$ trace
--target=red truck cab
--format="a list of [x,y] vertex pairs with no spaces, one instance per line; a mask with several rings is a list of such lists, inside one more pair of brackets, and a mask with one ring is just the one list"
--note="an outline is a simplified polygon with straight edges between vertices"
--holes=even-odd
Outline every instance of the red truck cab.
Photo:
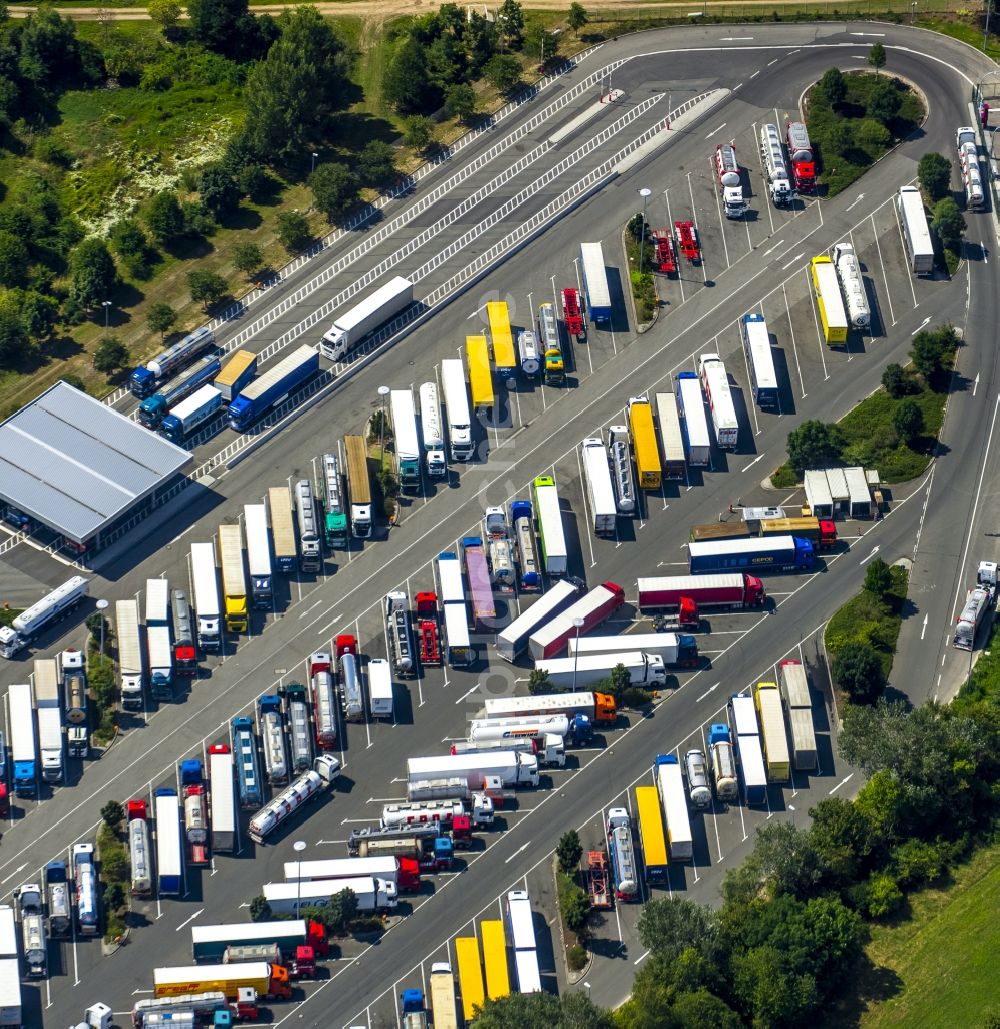
[[357,642],[354,636],[349,634],[343,634],[337,636],[335,640],[335,655],[338,660],[345,654],[350,654],[357,657],[358,653]]

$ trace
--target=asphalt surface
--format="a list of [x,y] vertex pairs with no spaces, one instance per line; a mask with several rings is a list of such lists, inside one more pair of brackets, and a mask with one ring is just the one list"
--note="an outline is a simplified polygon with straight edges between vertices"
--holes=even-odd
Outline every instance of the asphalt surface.
[[[479,460],[404,504],[400,524],[379,539],[328,557],[322,575],[280,580],[275,615],[255,619],[252,635],[209,662],[185,699],[133,719],[111,749],[37,804],[17,802],[0,861],[0,884],[7,893],[80,839],[92,839],[100,807],[174,782],[176,762],[225,737],[228,720],[277,684],[304,678],[304,660],[340,632],[354,632],[368,657],[385,654],[379,603],[389,589],[433,589],[432,558],[478,527],[486,505],[524,496],[533,477],[552,471],[559,484],[573,572],[594,584],[611,578],[634,600],[638,575],[681,573],[688,526],[726,516],[731,503],[801,502],[801,494],[764,493],[758,482],[782,460],[785,434],[804,418],[836,419],[876,387],[886,363],[903,360],[919,327],[948,319],[967,328],[958,370],[967,386],[953,395],[926,508],[927,481],[895,488],[890,516],[878,523],[841,523],[842,544],[813,575],[769,577],[771,604],[764,613],[715,617],[699,640],[705,666],[678,675],[650,718],[634,716],[546,779],[452,874],[433,878],[374,948],[347,944],[324,982],[304,985],[294,1005],[274,1005],[275,1023],[394,1025],[398,990],[417,983],[455,934],[469,934],[480,917],[500,917],[497,897],[524,882],[533,894],[548,984],[566,988],[549,866],[551,847],[570,826],[596,846],[603,812],[645,779],[655,754],[694,746],[732,693],[770,674],[775,661],[798,655],[810,668],[822,748],[820,773],[771,792],[764,810],[735,807],[696,818],[695,864],[671,869],[669,889],[709,902],[717,898],[721,874],[751,846],[755,827],[773,816],[806,819],[809,806],[832,791],[853,794],[860,780],[836,758],[836,720],[816,640],[828,615],[858,588],[867,559],[915,557],[913,610],[907,617],[897,670],[914,700],[939,690],[930,647],[953,663],[944,640],[953,595],[928,583],[963,585],[982,553],[994,459],[990,447],[997,404],[995,361],[978,342],[996,323],[988,260],[993,250],[992,215],[969,215],[967,261],[952,282],[914,280],[907,271],[891,197],[930,148],[950,155],[956,126],[968,123],[968,84],[954,68],[978,67],[974,53],[947,39],[886,25],[752,26],[724,41],[719,28],[643,34],[606,45],[460,157],[481,167],[340,275],[344,284],[397,253],[402,274],[450,255],[419,282],[433,294],[533,214],[627,147],[690,96],[720,87],[733,91],[702,120],[673,131],[662,146],[569,211],[374,361],[341,370],[346,380],[239,464],[216,464],[210,489],[190,489],[145,538],[98,559],[92,596],[129,597],[160,573],[187,587],[187,549],[273,485],[313,473],[318,457],[375,410],[377,385],[418,386],[482,324],[484,302],[507,298],[515,325],[529,324],[535,307],[578,279],[574,259],[582,239],[603,239],[616,313],[611,331],[592,328],[585,343],[573,345],[571,381],[565,390],[520,384],[478,421]],[[264,882],[280,879],[294,839],[307,843],[304,858],[344,856],[348,828],[377,819],[382,802],[401,796],[405,756],[441,752],[488,697],[523,689],[527,668],[482,663],[470,672],[435,669],[398,686],[395,724],[348,725],[343,734],[344,777],[336,790],[267,847],[250,846],[201,873],[187,869],[184,899],[137,903],[130,943],[108,959],[94,940],[51,946],[51,979],[24,987],[25,1003],[41,1025],[68,1025],[98,998],[122,1013],[150,988],[152,967],[189,961],[189,924],[244,920],[244,907]],[[905,144],[834,201],[774,210],[763,194],[754,131],[793,115],[802,90],[831,64],[862,65],[872,39],[849,34],[884,30],[890,70],[934,90],[921,137]],[[621,524],[618,540],[595,540],[589,533],[576,449],[580,440],[619,421],[628,396],[665,389],[705,351],[722,355],[741,400],[741,441],[736,454],[715,453],[712,468],[646,499],[640,518]],[[652,226],[695,217],[705,264],[658,283],[666,304],[652,330],[638,337],[622,289],[627,273],[619,235],[644,186],[653,189],[647,216]],[[873,333],[840,352],[822,344],[805,269],[809,258],[843,239],[854,241],[876,306]],[[639,906],[621,906],[606,919],[586,987],[597,1003],[615,1004],[626,997],[641,950],[634,928]],[[755,308],[767,317],[782,385],[781,414],[762,414],[750,401],[736,321]],[[625,95],[522,171],[516,164],[606,88],[607,76],[506,148],[503,139],[590,75],[631,55],[611,76]],[[723,222],[708,162],[716,142],[733,140],[749,176],[754,212],[746,221]],[[66,564],[23,544],[3,554],[4,577],[53,585],[67,577]],[[255,347],[279,339],[331,298],[333,276],[263,331]],[[421,228],[436,225],[461,198],[485,187],[490,194],[418,248],[411,243]],[[457,160],[397,207],[401,215],[463,166]],[[507,212],[503,204],[562,161],[566,168]],[[198,458],[213,462],[220,449],[242,445],[226,435],[200,444]],[[7,685],[30,674],[28,662],[5,662],[0,680]],[[79,626],[35,656],[83,641]],[[708,77],[706,56],[725,49],[725,68]],[[634,610],[627,605],[612,628],[628,631]],[[925,614],[933,630],[913,640]]]

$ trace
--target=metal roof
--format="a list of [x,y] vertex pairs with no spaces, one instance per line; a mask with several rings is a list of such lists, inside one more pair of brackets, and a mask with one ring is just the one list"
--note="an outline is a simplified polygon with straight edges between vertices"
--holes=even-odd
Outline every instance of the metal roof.
[[60,381],[0,425],[0,498],[77,543],[85,542],[183,469],[192,459],[189,453],[72,386]]

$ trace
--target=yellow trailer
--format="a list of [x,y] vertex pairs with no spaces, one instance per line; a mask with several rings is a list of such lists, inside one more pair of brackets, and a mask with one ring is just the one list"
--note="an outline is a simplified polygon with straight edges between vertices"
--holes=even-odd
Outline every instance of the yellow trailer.
[[503,922],[499,920],[484,920],[480,922],[486,979],[486,991],[489,998],[495,1000],[509,995],[510,990],[508,966]]
[[811,275],[825,341],[829,345],[846,344],[849,324],[835,267],[828,255],[814,257],[811,262]]
[[517,365],[514,343],[510,323],[508,306],[506,302],[493,301],[486,305],[493,351],[493,358],[497,373],[505,378],[514,376]]
[[640,487],[647,490],[658,490],[661,485],[662,471],[653,419],[652,408],[646,396],[630,398],[626,409]]
[[472,398],[473,408],[491,407],[495,402],[488,344],[485,335],[467,336],[466,343],[466,352],[469,369],[469,376]]
[[485,1001],[485,992],[478,940],[474,937],[460,937],[455,939],[455,947],[458,965],[461,996],[464,1017],[466,1022],[470,1022],[474,1017],[477,1007],[482,1007]]

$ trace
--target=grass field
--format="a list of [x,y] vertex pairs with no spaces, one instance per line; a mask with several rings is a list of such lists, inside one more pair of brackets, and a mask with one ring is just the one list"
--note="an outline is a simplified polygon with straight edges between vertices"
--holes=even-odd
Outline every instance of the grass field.
[[[998,1005],[995,987],[997,955],[1000,951],[1000,930],[996,914],[1000,909],[1000,845],[979,850],[970,863],[957,869],[954,884],[947,889],[922,891],[911,898],[912,916],[898,925],[874,927],[866,952],[875,967],[871,975],[885,980],[887,968],[898,976],[900,988],[897,993],[863,1013],[860,1024],[865,1029],[883,1029],[900,1026],[919,1026],[923,1029],[973,1029],[990,1009]],[[868,993],[863,976],[861,987],[862,996]]]
[[900,629],[908,582],[908,573],[903,567],[893,566],[891,572],[893,585],[891,590],[882,601],[867,590],[863,590],[837,610],[828,623],[824,638],[830,657],[834,658],[844,645],[850,643],[865,643],[871,645],[879,654],[885,678],[889,677]]

